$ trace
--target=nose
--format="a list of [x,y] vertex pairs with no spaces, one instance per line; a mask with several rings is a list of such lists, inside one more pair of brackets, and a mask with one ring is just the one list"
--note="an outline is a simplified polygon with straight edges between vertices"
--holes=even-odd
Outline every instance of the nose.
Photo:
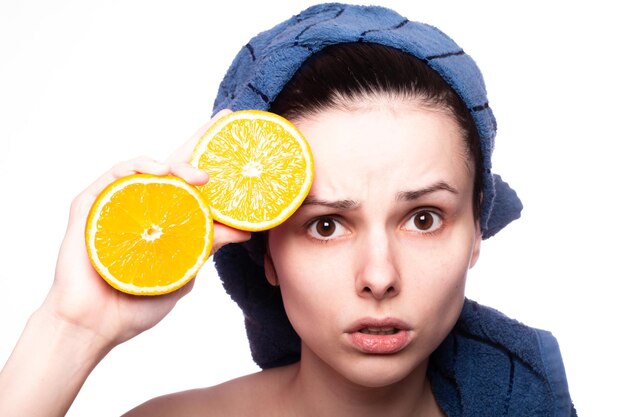
[[361,247],[362,249],[357,257],[356,289],[360,297],[370,297],[379,300],[396,296],[399,292],[401,283],[400,276],[394,257],[394,253],[391,247],[391,243],[385,234],[381,233],[376,235],[372,235],[363,241]]

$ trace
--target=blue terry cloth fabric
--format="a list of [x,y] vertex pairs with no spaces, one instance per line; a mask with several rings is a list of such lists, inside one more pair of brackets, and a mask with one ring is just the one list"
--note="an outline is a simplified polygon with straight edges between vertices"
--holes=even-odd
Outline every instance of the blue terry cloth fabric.
[[528,327],[505,316],[496,310],[482,306],[473,301],[466,300],[460,318],[452,331],[430,358],[428,371],[433,391],[440,405],[448,416],[478,417],[493,416],[562,416],[573,417],[577,415],[569,395],[566,377],[557,341],[549,332]]
[[391,10],[374,6],[369,7],[329,3],[312,7],[267,31],[260,33],[244,46],[236,57],[220,85],[214,105],[214,113],[227,107],[232,110],[251,109],[268,110],[271,104],[283,87],[307,58],[330,44],[357,42],[372,42],[400,49],[424,61],[442,76],[460,96],[472,114],[480,135],[484,169],[483,179],[484,185],[481,213],[481,228],[484,239],[491,237],[509,223],[520,216],[522,205],[515,192],[498,176],[491,173],[491,160],[496,132],[496,122],[488,101],[482,75],[472,58],[450,38],[433,26],[411,21]]
[[[498,176],[491,172],[491,158],[496,130],[496,122],[488,102],[482,75],[473,60],[453,41],[435,27],[411,21],[386,8],[329,3],[312,7],[251,39],[237,55],[220,86],[214,105],[214,112],[227,108],[234,110],[251,109],[268,110],[272,102],[306,59],[328,45],[353,42],[372,42],[400,49],[422,60],[441,75],[460,96],[472,114],[480,135],[484,164],[481,227],[483,238],[489,238],[521,215],[522,205],[514,191]],[[549,333],[529,328],[468,301],[454,330],[434,354],[430,374],[437,399],[449,416],[575,416],[570,400],[557,343]],[[214,256],[216,267],[226,290],[243,311],[253,360],[263,369],[297,362],[300,356],[300,340],[287,319],[279,290],[267,283],[263,268],[263,236],[256,233],[249,243],[225,245]]]

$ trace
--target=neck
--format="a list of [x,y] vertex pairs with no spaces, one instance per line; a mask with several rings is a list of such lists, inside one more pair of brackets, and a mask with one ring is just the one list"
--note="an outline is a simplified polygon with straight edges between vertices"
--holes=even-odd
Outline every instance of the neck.
[[320,359],[303,345],[301,361],[294,366],[293,379],[289,389],[293,408],[298,416],[353,416],[366,417],[383,415],[387,417],[422,416],[439,416],[443,415],[437,406],[426,375],[427,362],[423,363],[401,379],[381,386],[364,386],[345,377]]

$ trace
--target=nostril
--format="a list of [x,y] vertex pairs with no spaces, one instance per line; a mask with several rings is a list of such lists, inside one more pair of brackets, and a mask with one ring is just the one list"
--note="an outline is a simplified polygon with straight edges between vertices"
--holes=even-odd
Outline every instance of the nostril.
[[388,296],[392,296],[394,295],[396,291],[394,286],[390,286],[384,289],[377,290],[372,288],[368,286],[364,286],[362,289],[363,294],[364,293],[371,294],[375,297],[378,298],[383,298]]

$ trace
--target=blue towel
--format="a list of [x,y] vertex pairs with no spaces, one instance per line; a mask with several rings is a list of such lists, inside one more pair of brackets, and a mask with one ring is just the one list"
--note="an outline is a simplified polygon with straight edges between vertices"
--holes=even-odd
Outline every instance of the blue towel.
[[[484,163],[484,191],[481,209],[481,230],[484,239],[489,238],[521,215],[522,205],[515,192],[498,176],[491,172],[491,159],[496,131],[496,123],[488,101],[482,76],[474,61],[453,41],[435,27],[411,21],[386,8],[329,3],[312,7],[251,39],[238,53],[220,85],[213,112],[226,108],[234,110],[249,109],[268,110],[273,100],[305,60],[328,45],[349,42],[373,42],[397,48],[421,59],[442,76],[458,94],[471,112],[479,132]],[[529,328],[485,307],[467,301],[454,329],[432,356],[429,373],[436,399],[449,416],[574,416],[558,346],[550,333]],[[264,369],[298,362],[300,355],[300,340],[287,319],[279,290],[266,282],[263,267],[263,236],[255,233],[250,243],[226,245],[214,255],[215,265],[226,290],[243,311],[253,360]]]
[[570,398],[566,377],[557,341],[549,332],[528,327],[505,316],[496,310],[482,306],[473,301],[466,300],[459,320],[451,333],[431,356],[429,364],[429,375],[436,398],[448,416],[480,417],[491,416],[577,416]]
[[[435,397],[449,417],[490,417],[508,416],[533,417],[562,416],[573,417],[577,415],[569,395],[568,386],[560,352],[556,339],[549,332],[528,327],[490,308],[466,300],[459,319],[452,331],[432,355],[429,365],[429,375]],[[299,360],[300,340],[288,321],[278,288],[267,284],[261,264],[251,262],[248,250],[263,243],[261,235],[256,234],[248,247],[232,244],[221,249],[216,264],[226,290],[243,311],[253,359],[264,369],[290,364]]]
[[227,107],[232,110],[251,109],[267,110],[273,100],[305,60],[328,45],[349,42],[373,42],[397,48],[411,54],[424,61],[441,75],[461,97],[472,114],[480,135],[484,169],[483,180],[483,201],[481,209],[481,227],[484,240],[492,236],[512,221],[520,217],[522,205],[516,194],[499,176],[492,173],[491,157],[496,133],[496,122],[488,101],[482,75],[472,58],[451,39],[433,26],[410,21],[393,11],[382,7],[367,7],[330,3],[312,7],[267,31],[260,33],[244,46],[232,63],[219,88],[214,105],[214,113]]

